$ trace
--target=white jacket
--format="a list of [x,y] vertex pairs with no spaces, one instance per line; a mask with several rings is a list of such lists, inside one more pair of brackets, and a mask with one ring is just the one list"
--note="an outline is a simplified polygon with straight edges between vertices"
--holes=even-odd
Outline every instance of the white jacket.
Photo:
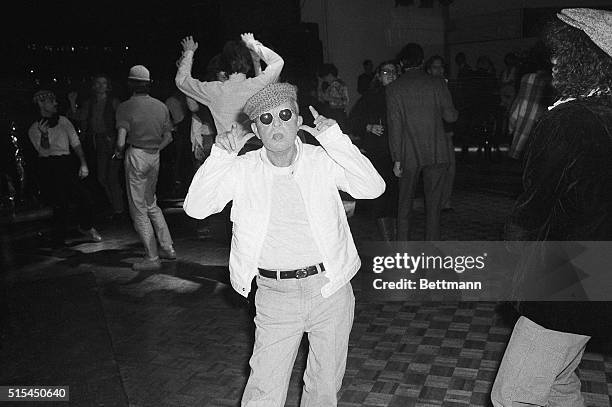
[[[344,191],[357,199],[372,199],[382,195],[386,184],[367,158],[363,156],[336,124],[316,137],[322,147],[305,144],[296,139],[299,151],[293,174],[303,197],[307,216],[312,229],[314,239],[322,256],[328,282],[321,290],[323,296],[328,297],[345,284],[355,275],[361,265],[338,190]],[[231,216],[233,227],[229,264],[231,284],[236,291],[246,297],[250,290],[252,278],[258,273],[258,262],[269,223],[273,178],[265,147],[238,157],[214,145],[211,154],[199,169],[194,177],[184,202],[184,209],[189,216],[200,219],[221,211],[229,201],[233,201]]]

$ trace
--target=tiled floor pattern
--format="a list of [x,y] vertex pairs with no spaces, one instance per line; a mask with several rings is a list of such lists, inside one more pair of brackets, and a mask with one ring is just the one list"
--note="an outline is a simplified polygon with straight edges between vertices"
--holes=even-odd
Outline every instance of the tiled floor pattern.
[[[489,392],[511,330],[498,317],[493,303],[368,303],[361,300],[357,289],[357,305],[344,384],[340,397],[340,406],[489,406]],[[134,406],[237,406],[247,377],[253,326],[246,307],[231,307],[228,298],[232,293],[211,285],[178,297],[168,293],[150,294],[126,308],[123,290],[115,295],[105,295],[104,302],[115,344],[116,355],[127,393]],[[609,388],[612,377],[612,358],[588,352],[580,368],[584,395],[589,406],[610,406]],[[303,347],[297,358],[288,393],[287,406],[298,406],[305,360]]]
[[[74,246],[73,252],[61,255],[28,249],[15,257],[21,270],[8,276],[14,281],[43,278],[53,271],[49,265],[37,269],[36,264],[55,264],[54,270],[59,274],[91,272],[96,277],[113,347],[114,355],[130,405],[146,407],[237,406],[248,374],[248,360],[252,349],[253,326],[248,305],[226,285],[217,281],[226,281],[227,247],[223,242],[201,241],[194,237],[193,225],[183,218],[169,217],[180,259],[173,263],[166,263],[161,273],[134,273],[128,266],[139,256],[140,248],[129,228],[112,228],[105,231],[109,239],[103,244]],[[365,302],[355,280],[357,302],[354,326],[351,335],[347,369],[339,406],[489,406],[489,391],[511,329],[500,319],[494,303],[453,303]],[[501,237],[504,219],[511,209],[513,201],[509,195],[495,191],[468,188],[455,191],[453,202],[455,211],[443,213],[443,239],[448,240],[496,240]],[[610,406],[612,389],[612,358],[587,352],[580,367],[584,395],[589,406]],[[298,355],[288,393],[287,406],[299,406],[301,379],[305,363],[305,354],[302,350]],[[357,242],[378,239],[373,221],[359,216],[351,219],[351,228]],[[417,209],[414,239],[423,234],[423,213]]]

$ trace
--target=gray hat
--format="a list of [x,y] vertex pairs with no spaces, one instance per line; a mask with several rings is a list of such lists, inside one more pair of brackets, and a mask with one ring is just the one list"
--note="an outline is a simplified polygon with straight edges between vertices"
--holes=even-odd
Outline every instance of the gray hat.
[[252,120],[253,120],[260,115],[288,101],[297,101],[297,89],[295,86],[288,83],[273,83],[268,85],[248,99],[243,109],[244,113]]
[[601,10],[585,8],[571,8],[562,10],[556,16],[561,20],[571,26],[579,29],[586,33],[593,42],[607,54],[612,57],[612,11]]
[[149,71],[145,66],[141,65],[136,65],[131,68],[130,69],[128,79],[139,81],[150,82],[150,75]]

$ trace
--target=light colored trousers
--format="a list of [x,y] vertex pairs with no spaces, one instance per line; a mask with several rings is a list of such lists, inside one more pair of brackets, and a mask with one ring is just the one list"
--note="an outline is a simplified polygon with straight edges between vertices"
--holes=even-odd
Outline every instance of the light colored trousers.
[[584,407],[584,400],[580,392],[581,384],[575,371],[579,364],[588,341],[591,337],[550,330],[543,327],[524,317],[520,317],[516,324],[504,355],[492,389],[491,398],[494,407],[543,406]]
[[159,168],[160,153],[150,153],[144,150],[131,147],[126,150],[125,161],[126,187],[130,213],[135,229],[144,245],[147,258],[152,259],[159,257],[156,236],[163,248],[172,248],[173,242],[169,230],[162,212],[157,204],[155,195]]
[[291,373],[304,332],[308,333],[309,349],[305,373],[301,407],[326,407],[337,406],[337,393],[340,389],[346,366],[349,336],[353,324],[355,299],[349,282],[328,298],[323,298],[320,290],[328,281],[323,272],[306,278],[279,280],[257,276],[258,289],[255,296],[256,312],[255,322],[256,328],[253,354],[250,360],[251,373],[242,397],[242,407],[284,407]]

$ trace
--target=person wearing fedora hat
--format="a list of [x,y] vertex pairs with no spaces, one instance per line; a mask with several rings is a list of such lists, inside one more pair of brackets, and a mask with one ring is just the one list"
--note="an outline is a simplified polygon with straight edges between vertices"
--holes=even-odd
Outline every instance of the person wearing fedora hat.
[[[527,282],[544,280],[542,270],[555,270],[555,279],[564,280],[563,267],[558,266],[559,259],[543,241],[607,241],[612,239],[612,12],[592,9],[564,9],[557,15],[558,19],[548,27],[545,39],[552,56],[552,83],[561,98],[541,118],[532,131],[524,160],[524,191],[519,197],[508,224],[506,240],[524,240],[527,250],[536,250],[536,255],[524,256],[514,280],[514,291],[521,294],[532,288]],[[585,406],[577,371],[588,342],[591,351],[612,355],[612,308],[610,303],[590,302],[583,288],[579,287],[583,295],[572,302],[520,301],[517,308],[520,317],[515,325],[492,388],[491,399],[494,406]]]
[[[229,201],[233,202],[231,217],[234,223],[229,264],[231,285],[246,298],[251,290],[252,279],[256,278],[258,288],[256,293],[255,342],[250,362],[251,373],[242,397],[242,406],[284,406],[291,372],[302,336],[307,331],[310,345],[301,405],[306,407],[335,406],[346,366],[349,334],[353,325],[354,297],[350,281],[361,267],[339,193],[341,189],[358,199],[372,199],[382,195],[386,185],[370,162],[341,130],[336,121],[321,116],[311,107],[315,128],[305,126],[299,113],[295,87],[287,83],[274,83],[267,86],[247,100],[243,110],[252,121],[252,133],[244,134],[234,124],[230,131],[218,136],[209,157],[195,175],[184,203],[184,209],[189,216],[202,219],[222,210]],[[263,148],[237,156],[248,139],[254,135],[262,141]],[[307,131],[317,139],[322,146],[303,144],[297,136],[298,128]]]
[[[132,265],[133,269],[139,271],[157,270],[161,268],[161,259],[176,260],[172,238],[163,214],[157,203],[156,190],[160,159],[160,153],[172,140],[172,125],[168,109],[165,104],[149,95],[150,76],[148,68],[137,64],[130,69],[128,77],[128,85],[132,91],[132,97],[118,106],[116,114],[116,125],[118,133],[115,157],[122,158],[125,150],[125,165],[126,186],[130,213],[135,228],[145,246],[145,259]],[[158,250],[158,239],[161,246]]]

